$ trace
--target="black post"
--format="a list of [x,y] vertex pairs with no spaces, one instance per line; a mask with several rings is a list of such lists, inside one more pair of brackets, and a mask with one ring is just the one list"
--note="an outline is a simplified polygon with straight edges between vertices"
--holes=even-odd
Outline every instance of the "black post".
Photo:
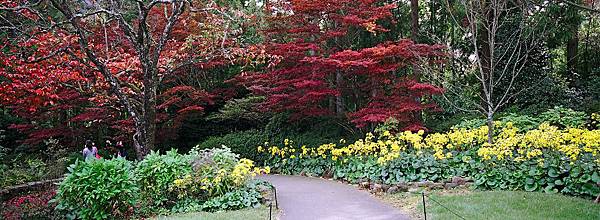
[[277,191],[275,187],[273,187],[275,199],[276,209],[279,209],[278,206]]
[[269,220],[272,220],[272,204],[273,203],[269,204]]
[[423,207],[424,215],[424,219],[427,220],[426,205],[425,198],[425,194],[423,191],[422,194]]

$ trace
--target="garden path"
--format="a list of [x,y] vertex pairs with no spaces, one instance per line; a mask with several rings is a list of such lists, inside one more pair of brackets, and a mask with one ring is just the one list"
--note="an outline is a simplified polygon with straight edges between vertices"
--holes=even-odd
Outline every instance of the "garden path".
[[271,182],[276,187],[279,206],[281,213],[280,220],[340,220],[344,219],[369,220],[408,220],[408,217],[392,207],[381,202],[371,196],[369,192],[359,190],[352,186],[334,181],[316,178],[297,176],[271,175],[266,175],[258,178]]

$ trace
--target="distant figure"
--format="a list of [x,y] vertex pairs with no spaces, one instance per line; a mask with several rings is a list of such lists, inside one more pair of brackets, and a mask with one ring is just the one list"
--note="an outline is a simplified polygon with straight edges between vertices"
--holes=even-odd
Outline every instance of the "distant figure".
[[106,140],[105,143],[105,148],[107,151],[112,153],[113,151],[114,153],[114,147],[112,146],[112,142],[110,140]]
[[[90,158],[94,158],[96,157],[96,153],[94,151],[95,147],[93,148],[92,149],[93,143],[91,140],[86,140],[86,142],[84,148],[82,152],[84,159],[86,160]],[[97,152],[97,149],[96,150]]]
[[127,153],[126,152],[124,147],[122,141],[118,141],[116,145],[117,151],[117,157],[121,157],[125,158]]
[[101,157],[98,153],[98,149],[95,144],[96,143],[92,142],[92,152],[95,158],[100,159]]

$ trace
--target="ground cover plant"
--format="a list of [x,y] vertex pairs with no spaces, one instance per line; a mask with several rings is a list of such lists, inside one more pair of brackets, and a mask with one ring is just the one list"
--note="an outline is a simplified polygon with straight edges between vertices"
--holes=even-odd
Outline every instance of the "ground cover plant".
[[427,134],[423,131],[415,132],[407,131],[395,133],[382,129],[375,135],[369,132],[364,138],[347,145],[343,139],[338,143],[324,144],[316,148],[294,145],[293,141],[285,139],[283,146],[258,147],[258,151],[262,152],[269,157],[266,163],[276,172],[287,174],[311,174],[321,176],[328,176],[356,183],[363,181],[390,184],[425,181],[441,182],[450,180],[455,175],[473,180],[475,188],[484,189],[537,191],[561,193],[590,199],[596,197],[600,191],[600,130],[567,127],[562,129],[543,122],[536,129],[526,130],[517,128],[512,122],[497,122],[493,143],[487,142],[487,125],[474,129],[456,128],[448,132]]

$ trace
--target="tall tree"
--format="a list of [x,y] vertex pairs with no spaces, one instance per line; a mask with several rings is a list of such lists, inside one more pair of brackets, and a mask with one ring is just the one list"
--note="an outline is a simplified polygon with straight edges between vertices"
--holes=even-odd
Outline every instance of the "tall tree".
[[[403,69],[417,63],[424,65],[439,61],[444,55],[440,46],[416,44],[409,40],[381,42],[365,47],[356,47],[361,44],[359,35],[375,36],[388,30],[379,23],[389,19],[395,6],[377,1],[335,1],[293,0],[289,1],[270,2],[275,9],[269,18],[265,47],[271,59],[270,65],[263,71],[245,74],[240,81],[256,94],[266,96],[263,107],[268,110],[292,112],[295,117],[326,115],[334,114],[329,107],[329,100],[335,99],[338,104],[341,96],[349,107],[347,116],[359,127],[384,121],[393,117],[404,123],[404,129],[418,130],[424,128],[422,124],[415,116],[418,112],[434,108],[433,103],[421,103],[417,98],[441,92],[441,90],[428,84],[419,83],[413,76],[405,73]],[[340,78],[344,79],[342,84]]]
[[[227,24],[233,17],[214,1],[174,0],[128,1],[101,0],[97,1],[59,0],[43,0],[41,1],[2,1],[0,9],[3,16],[17,18],[3,22],[3,29],[10,30],[13,37],[4,41],[5,56],[14,58],[12,62],[5,62],[1,73],[9,79],[4,82],[5,101],[16,100],[22,96],[12,96],[5,86],[19,84],[19,79],[15,76],[26,77],[31,75],[40,76],[50,69],[57,69],[47,78],[61,85],[67,82],[70,87],[81,88],[92,93],[90,99],[101,105],[110,105],[126,114],[125,118],[130,119],[134,130],[133,143],[138,159],[142,159],[155,146],[156,124],[159,119],[157,109],[159,101],[158,89],[163,79],[185,68],[196,65],[206,65],[218,58],[225,61],[232,56],[230,51],[226,51],[230,43]],[[51,104],[52,98],[56,98],[52,86],[37,84],[32,88],[48,88],[45,94],[43,89],[39,92],[50,99],[34,98],[38,104],[45,105]],[[203,110],[196,104],[192,104],[179,111],[182,113]],[[184,87],[165,95],[191,91]],[[218,33],[217,37],[205,37],[211,33]],[[172,104],[181,100],[168,99]],[[36,69],[31,69],[32,65],[41,65]],[[20,81],[25,84],[32,83]]]
[[418,40],[419,30],[419,1],[417,0],[412,0],[410,1],[411,13],[411,39],[415,42],[419,41]]
[[[462,0],[458,5],[445,1],[457,27],[461,27],[470,48],[468,63],[463,63],[467,75],[474,77],[479,87],[479,94],[480,102],[475,104],[476,110],[485,115],[488,127],[488,142],[493,143],[494,121],[494,115],[504,106],[522,92],[523,88],[518,89],[514,86],[530,60],[531,55],[540,48],[545,28],[537,24],[535,18],[544,7],[536,6],[533,1],[487,0],[483,1],[475,0]],[[452,83],[445,83],[445,88],[449,90],[462,90],[462,87],[454,88]],[[467,111],[475,110],[455,105],[456,108]],[[455,56],[454,61],[461,63],[461,59]],[[452,51],[463,51],[458,48],[451,48]],[[460,10],[464,13],[455,13]]]

